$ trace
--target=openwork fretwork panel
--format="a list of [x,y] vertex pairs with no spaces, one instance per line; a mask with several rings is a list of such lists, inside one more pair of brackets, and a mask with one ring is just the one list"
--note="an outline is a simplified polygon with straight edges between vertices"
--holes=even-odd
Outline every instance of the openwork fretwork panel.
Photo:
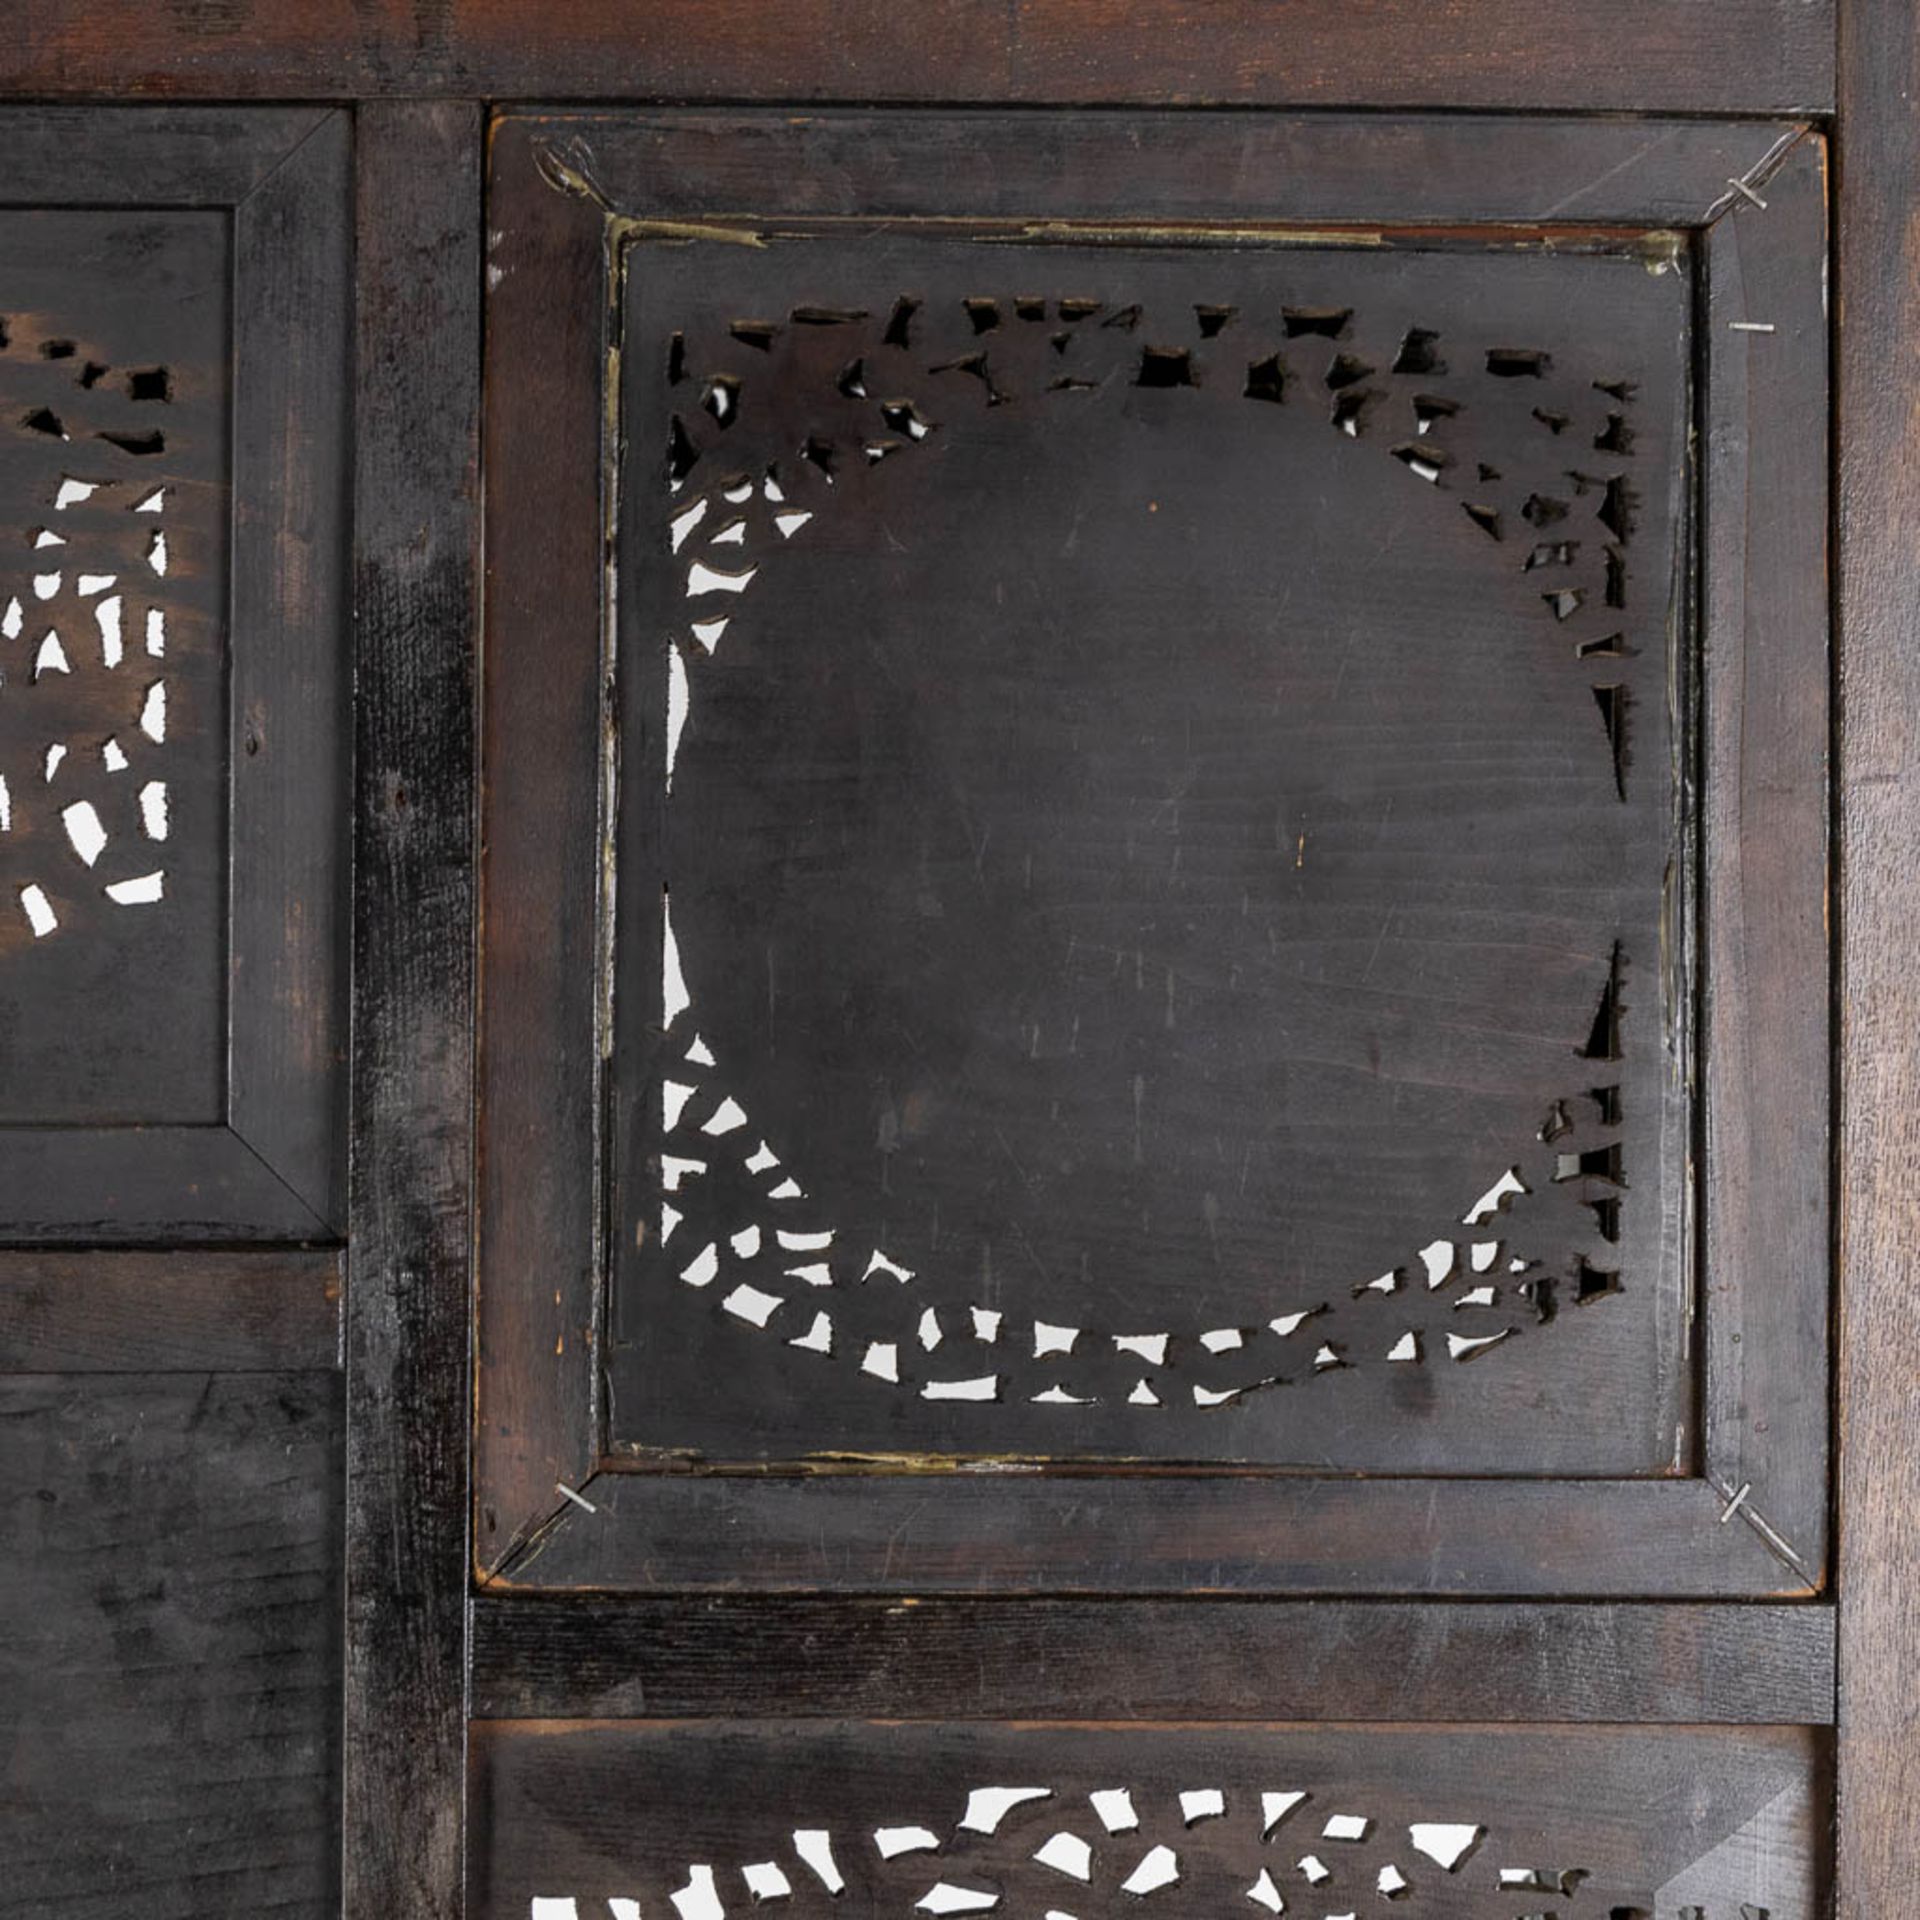
[[616,1035],[618,1233],[610,1398],[615,1444],[749,1459],[829,1452],[1084,1455],[1487,1471],[1676,1471],[1685,1452],[1682,1242],[1688,933],[1685,606],[1687,260],[1670,242],[1588,254],[1287,246],[1173,248],[819,233],[759,245],[630,246],[622,358]]
[[0,1120],[209,1123],[223,1116],[225,1088],[225,728],[224,634],[229,240],[221,215],[58,212],[0,214],[0,736]]
[[1312,1920],[1550,1920],[1813,1920],[1819,1909],[1815,1822],[1818,1736],[1798,1729],[1357,1730],[748,1725],[478,1730],[475,1909],[493,1920],[725,1920],[733,1914],[1016,1915],[1290,1914]]

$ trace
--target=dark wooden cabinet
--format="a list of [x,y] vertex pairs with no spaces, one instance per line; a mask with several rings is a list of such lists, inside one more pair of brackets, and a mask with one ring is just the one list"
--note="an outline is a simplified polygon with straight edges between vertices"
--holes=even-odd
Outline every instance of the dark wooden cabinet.
[[1911,1302],[1913,552],[1911,10],[1787,0],[1413,9],[814,3],[774,20],[718,0],[551,20],[514,5],[125,12],[92,0],[34,0],[0,71],[0,540],[0,1392],[2,1913],[701,1920],[774,1913],[1447,1915],[1482,1920],[1868,1920],[1912,1879]]

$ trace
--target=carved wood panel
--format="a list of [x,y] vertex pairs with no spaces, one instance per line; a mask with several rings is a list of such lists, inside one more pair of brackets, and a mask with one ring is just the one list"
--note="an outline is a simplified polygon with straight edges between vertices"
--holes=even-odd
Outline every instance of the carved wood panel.
[[[28,114],[0,124],[16,200],[0,221],[0,1069],[0,1238],[19,1240],[329,1239],[344,1198],[338,1104],[341,1043],[344,723],[345,117],[309,113],[237,118],[214,132],[154,115],[62,126]],[[96,131],[85,170],[61,170],[62,138]]]
[[488,283],[488,549],[476,1540],[483,1569],[539,1584],[1771,1593],[1818,1585],[1824,1553],[1822,1333],[1821,774],[1782,716],[1820,710],[1826,670],[1802,583],[1818,574],[1824,150],[1798,127],[1663,128],[1656,149],[1551,124],[1175,121],[847,114],[509,114],[495,133]]
[[782,237],[763,247],[632,243],[623,344],[620,835],[615,890],[618,1265],[609,1371],[614,1444],[745,1459],[839,1452],[1104,1455],[1464,1471],[1671,1471],[1683,1452],[1685,1085],[1689,1054],[1687,411],[1691,273],[1672,238],[1581,253],[1286,245],[1164,249],[991,231],[955,239],[907,231]]
[[1815,1808],[1824,1773],[1820,1736],[1803,1729],[1359,1729],[747,1724],[482,1726],[476,1727],[472,1909],[487,1920],[719,1920],[748,1912],[954,1915],[1285,1914],[1332,1920],[1436,1915],[1471,1920],[1816,1920],[1821,1890]]

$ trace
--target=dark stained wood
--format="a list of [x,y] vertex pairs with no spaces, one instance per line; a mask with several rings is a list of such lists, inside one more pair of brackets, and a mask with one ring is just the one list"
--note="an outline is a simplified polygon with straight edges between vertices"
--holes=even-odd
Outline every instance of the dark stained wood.
[[[60,927],[14,952],[30,922],[12,897],[3,921],[9,956],[9,1029],[8,1150],[0,1159],[0,1240],[313,1242],[338,1237],[343,1184],[341,1128],[344,696],[347,116],[271,110],[183,116],[4,109],[0,135],[27,228],[57,237],[74,313],[34,284],[31,248],[16,236],[17,352],[36,376],[66,377],[52,428],[15,417],[9,437],[57,449],[94,494],[44,509],[67,530],[73,592],[88,598],[85,571],[111,571],[121,602],[120,664],[83,614],[65,628],[73,671],[30,680],[25,657],[8,661],[19,689],[78,702],[59,785],[17,764],[45,748],[47,700],[17,709],[7,755],[19,796],[6,891],[43,879],[33,853],[36,785],[55,802],[112,800],[109,851],[90,869],[67,851],[59,879],[46,878]],[[166,782],[167,840],[160,850],[134,801],[153,778]],[[163,899],[109,906],[96,889],[160,872]],[[199,316],[186,339],[163,325],[177,305]],[[44,497],[67,473],[58,465],[25,493]],[[157,684],[167,700],[163,727],[143,705]],[[40,510],[20,497],[10,506],[31,532]],[[168,622],[164,636],[146,630],[149,605]],[[109,395],[138,421],[100,413]],[[159,509],[132,511],[158,485]],[[148,297],[138,267],[152,253]]]
[[0,1389],[0,1724],[6,1728],[7,1790],[0,1798],[0,1915],[117,1920],[134,1908],[159,1920],[258,1912],[315,1920],[338,1912],[340,1414],[337,1383],[327,1375],[258,1373],[240,1377],[10,1377]]
[[1800,1597],[1809,1587],[1750,1529],[1720,1522],[1726,1503],[1705,1481],[1322,1479],[1283,1475],[1045,1473],[999,1470],[929,1474],[842,1473],[799,1479],[743,1474],[600,1474],[586,1485],[592,1514],[568,1503],[500,1577],[512,1587],[985,1594],[1074,1593],[1362,1594],[1497,1597]]
[[[1465,244],[1116,246],[1066,226],[1016,248],[1001,228],[796,228],[768,247],[636,237],[625,257],[613,1004],[609,1448],[713,1462],[894,1455],[1267,1464],[1327,1472],[1633,1475],[1679,1472],[1693,1383],[1681,1359],[1689,1169],[1684,1047],[1690,950],[1667,963],[1691,788],[1667,689],[1686,673],[1690,275],[1632,242],[1558,254]],[[675,988],[663,995],[661,901],[670,897]],[[779,499],[739,498],[741,474],[776,475]],[[669,728],[669,659],[687,704]],[[904,1272],[865,1279],[874,1248]]]
[[[742,1900],[744,1870],[769,1861],[787,1884],[793,1914],[864,1913],[902,1912],[936,1887],[989,1889],[1015,1912],[1044,1910],[1070,1886],[1077,1911],[1104,1917],[1139,1911],[1139,1868],[1156,1857],[1174,1880],[1159,1896],[1173,1911],[1239,1911],[1251,1885],[1317,1913],[1334,1899],[1378,1913],[1377,1877],[1390,1866],[1407,1908],[1491,1920],[1553,1912],[1514,1887],[1575,1896],[1572,1912],[1640,1916],[1814,1915],[1824,1888],[1819,1797],[1826,1784],[1826,1736],[1810,1728],[1488,1728],[863,1723],[829,1722],[480,1723],[475,1730],[469,1911],[479,1920],[520,1920],[534,1899],[578,1901],[546,1912],[589,1920],[614,1896],[650,1912],[710,1876],[719,1902]],[[1459,1823],[1458,1848],[1431,1859],[1417,1829],[1429,1822]],[[1118,1789],[1128,1798],[1109,1823],[1089,1797]]]
[[29,0],[0,70],[0,90],[31,95],[107,93],[210,97],[449,94],[485,97],[620,97],[1183,103],[1492,107],[1540,110],[1820,111],[1832,101],[1832,6],[1812,0],[1722,0],[1709,10],[1678,0],[1628,0],[1599,12],[1573,1],[1487,0],[1439,20],[1418,0],[1371,0],[1362,9],[1321,0],[1278,15],[1251,5],[1176,6],[1172,0],[960,0],[928,10],[864,0],[803,0],[775,15],[740,0],[612,0],[568,18],[565,32],[526,0],[369,0],[346,11],[273,0],[237,14],[215,7],[155,10],[136,0]]
[[1914,1514],[1920,1509],[1920,1444],[1915,1443],[1914,1382],[1920,1375],[1920,1295],[1913,1283],[1920,1236],[1912,1173],[1920,1154],[1920,1004],[1914,960],[1920,937],[1915,851],[1920,850],[1920,596],[1915,593],[1915,556],[1920,553],[1920,457],[1912,344],[1920,334],[1920,235],[1910,215],[1920,184],[1911,102],[1920,83],[1920,19],[1911,6],[1849,0],[1842,14],[1843,117],[1838,134],[1838,553],[1840,1172],[1839,1469],[1840,1711],[1837,1910],[1842,1920],[1874,1920],[1910,1897],[1920,1785],[1920,1578],[1916,1578]]
[[[138,181],[137,204],[153,208],[200,208],[241,204],[334,111],[320,107],[145,106],[122,104],[105,111],[82,105],[8,105],[5,118],[10,204],[39,207],[127,204],[130,178]],[[17,100],[19,88],[0,83],[0,94]]]
[[474,1601],[471,1711],[481,1719],[697,1718],[766,1715],[966,1718],[1073,1716],[1097,1705],[1105,1718],[1230,1721],[1271,1717],[1343,1721],[1825,1723],[1833,1715],[1833,1610],[1815,1606],[1159,1602],[887,1602],[713,1598],[689,1603],[632,1595],[482,1596]]
[[481,876],[484,989],[480,1007],[477,1273],[499,1274],[503,1284],[477,1288],[480,1412],[475,1435],[475,1563],[488,1572],[561,1502],[555,1482],[580,1483],[595,1459],[593,1346],[598,1315],[595,1075],[601,658],[601,363],[607,324],[603,219],[589,200],[556,193],[537,169],[532,125],[503,122],[490,140],[485,446],[487,505],[484,705],[481,720]]
[[[1101,145],[1111,124],[1080,115],[1069,140],[1039,117],[848,115],[657,114],[508,117],[496,131],[489,451],[492,601],[486,726],[487,966],[480,1263],[479,1564],[525,1584],[1019,1589],[1024,1552],[1039,1590],[1207,1590],[1752,1595],[1806,1593],[1821,1577],[1818,1513],[1796,1497],[1790,1523],[1730,1502],[1742,1485],[1690,1422],[1671,1469],[1708,1477],[1664,1487],[1594,1479],[1558,1487],[1507,1482],[1185,1481],[1176,1505],[1151,1480],[982,1478],[691,1481],[671,1474],[596,1478],[591,1517],[567,1502],[597,1443],[595,1240],[602,1215],[592,1172],[597,1013],[586,980],[588,923],[599,885],[584,846],[602,796],[587,744],[599,692],[599,310],[606,261],[601,204],[630,219],[631,272],[645,277],[651,242],[686,238],[647,220],[717,220],[789,254],[809,228],[775,229],[764,211],[813,218],[980,207],[999,220],[1108,219],[1167,202],[1212,221],[1143,237],[1201,245],[1237,220],[1374,221],[1389,249],[1411,237],[1398,223],[1521,222],[1565,203],[1586,222],[1712,224],[1793,147],[1801,128],[1657,129],[1652,143],[1682,177],[1657,188],[1644,127],[1475,126],[1471,167],[1452,124],[1426,120],[1298,121],[1259,130],[1215,115],[1131,123],[1126,151]],[[1727,1352],[1739,1352],[1750,1427],[1769,1425],[1768,1382],[1784,1382],[1784,1444],[1812,1453],[1792,1469],[1798,1495],[1820,1483],[1819,1433],[1794,1374],[1821,1282],[1816,1264],[1745,1330],[1723,1312]],[[1749,977],[1817,1008],[1820,952],[1803,935],[1818,895],[1801,838],[1763,863],[1793,910]],[[1801,1154],[1784,1206],[1818,1183],[1818,1088],[1766,1135]],[[1814,282],[1820,242],[1795,203],[1776,231],[1797,298]],[[1681,942],[1673,943],[1665,982],[1642,975],[1627,1004],[1685,1003]],[[1764,512],[1792,512],[1801,470],[1786,460],[1760,486]],[[1785,687],[1819,683],[1818,647],[1781,645]],[[1795,406],[1819,410],[1819,363],[1796,348]],[[1669,1274],[1669,1355],[1681,1348],[1684,1281]],[[622,361],[629,382],[653,377],[653,357],[630,343]],[[1805,821],[1811,787],[1799,777],[1791,803]],[[1745,1175],[1764,1210],[1767,1171]],[[1045,226],[1006,237],[1059,242]],[[1746,564],[1730,543],[1712,564]]]
[[23,1250],[0,1256],[0,1372],[150,1373],[209,1370],[251,1372],[336,1368],[339,1364],[343,1255],[336,1252],[63,1252]]
[[1703,623],[1705,1152],[1702,1184],[1707,1476],[1729,1500],[1745,1489],[1738,1513],[1811,1583],[1825,1580],[1827,1540],[1831,1230],[1827,1081],[1831,1042],[1829,978],[1828,492],[1825,144],[1808,134],[1756,181],[1764,208],[1741,196],[1707,233],[1704,264],[1706,508]]
[[498,178],[505,188],[528,139],[545,146],[615,206],[661,218],[938,216],[1138,223],[1274,222],[1389,227],[1556,223],[1633,228],[1702,226],[1737,197],[1728,179],[1756,171],[1799,130],[1778,120],[1486,120],[1443,114],[1104,113],[1084,110],[975,112],[941,109],[823,108],[800,114],[770,110],[508,111],[499,124]]
[[350,117],[337,111],[320,123],[235,213],[233,622],[236,635],[231,690],[231,861],[230,1126],[336,1232],[345,1224],[347,961],[348,576],[346,567],[352,366]]
[[357,160],[359,402],[355,482],[356,745],[352,1252],[346,1341],[348,1434],[345,1912],[353,1920],[450,1920],[459,1910],[467,1509],[467,1286],[471,1000],[472,720],[477,523],[476,481],[480,266],[480,117],[472,105],[370,106],[359,116]]

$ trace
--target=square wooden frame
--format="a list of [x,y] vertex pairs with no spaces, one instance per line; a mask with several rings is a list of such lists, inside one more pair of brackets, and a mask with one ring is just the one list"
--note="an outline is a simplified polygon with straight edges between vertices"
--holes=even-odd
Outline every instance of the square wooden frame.
[[331,1241],[345,1220],[344,1070],[348,652],[346,626],[351,334],[350,117],[340,109],[12,108],[0,111],[10,202],[35,207],[112,205],[223,210],[232,224],[233,298],[229,638],[227,1094],[224,1123],[205,1126],[0,1128],[0,1242]]
[[[519,1586],[1100,1592],[1807,1595],[1825,1582],[1827,1532],[1828,1142],[1825,143],[1800,124],[1278,117],[828,113],[635,113],[509,115],[492,132],[485,431],[487,596],[484,637],[475,1552],[481,1579]],[[598,1404],[598,881],[602,733],[604,360],[611,341],[609,216],[669,222],[726,214],[1124,218],[1141,205],[1168,221],[1389,227],[1566,225],[1687,231],[1700,251],[1704,820],[1702,1455],[1695,1476],[1651,1481],[1341,1479],[1253,1472],[1165,1479],[1086,1472],[947,1476],[933,1497],[920,1475],[727,1476],[605,1471]]]

